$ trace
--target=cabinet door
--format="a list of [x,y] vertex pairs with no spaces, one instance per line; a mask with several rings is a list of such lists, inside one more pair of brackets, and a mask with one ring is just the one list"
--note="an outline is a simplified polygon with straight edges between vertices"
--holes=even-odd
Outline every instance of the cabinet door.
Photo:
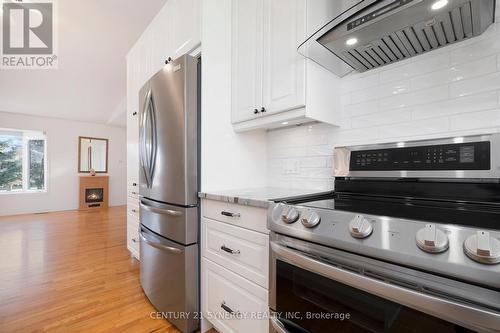
[[260,115],[254,113],[254,109],[260,109],[262,106],[262,54],[263,42],[262,30],[263,12],[263,0],[232,0],[232,122],[235,123],[251,119]]
[[138,94],[139,90],[138,86],[140,65],[139,60],[139,54],[135,48],[127,55],[127,181],[129,186],[133,186],[134,183],[137,184],[139,179],[139,165],[138,148],[139,126],[139,107]]
[[305,106],[305,58],[298,53],[297,48],[306,38],[306,0],[264,0],[264,71],[263,92],[264,106],[267,114],[290,110]]
[[172,52],[169,56],[175,59],[189,52],[201,43],[201,0],[169,0],[172,4],[172,18],[171,22]]
[[[269,332],[269,322],[264,317],[260,318],[257,316],[266,314],[268,310],[268,291],[257,285],[213,262],[205,258],[201,259],[202,271],[202,286],[201,301],[203,314],[208,318],[219,332],[230,333],[265,333]],[[242,315],[244,319],[240,318],[238,313]]]

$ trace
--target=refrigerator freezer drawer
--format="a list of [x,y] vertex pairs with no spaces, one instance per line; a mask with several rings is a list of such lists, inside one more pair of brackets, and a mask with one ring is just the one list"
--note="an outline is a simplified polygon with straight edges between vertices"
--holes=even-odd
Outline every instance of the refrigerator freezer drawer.
[[198,297],[199,293],[198,284],[199,267],[198,260],[198,245],[183,246],[167,240],[152,233],[141,225],[140,229],[140,251],[141,255],[140,268],[140,280],[144,292],[155,308],[165,316],[167,320],[184,333],[190,333],[196,331],[200,325],[196,315],[199,310],[199,305]]
[[185,245],[196,243],[198,238],[198,207],[192,207],[188,208],[170,205],[150,200],[146,198],[140,198],[140,220],[143,225],[154,232],[166,238]]

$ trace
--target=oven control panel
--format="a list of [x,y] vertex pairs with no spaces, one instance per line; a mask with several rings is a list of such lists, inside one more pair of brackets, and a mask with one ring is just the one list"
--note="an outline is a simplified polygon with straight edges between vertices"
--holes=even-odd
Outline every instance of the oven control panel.
[[349,171],[386,171],[409,170],[490,170],[491,166],[490,154],[491,152],[491,145],[489,141],[484,141],[480,142],[458,143],[427,146],[392,148],[351,151]]

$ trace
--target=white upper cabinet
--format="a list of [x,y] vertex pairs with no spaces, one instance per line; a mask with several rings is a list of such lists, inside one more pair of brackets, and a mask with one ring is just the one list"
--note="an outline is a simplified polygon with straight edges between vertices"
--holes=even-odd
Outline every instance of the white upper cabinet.
[[263,17],[262,13],[263,9],[263,0],[233,0],[232,3],[232,112],[232,122],[235,123],[251,119],[258,116],[262,105],[262,77],[263,55]]
[[314,0],[233,0],[232,5],[232,118],[233,128],[237,131],[272,128],[313,121],[327,122],[336,125],[339,121],[339,102],[340,98],[339,85],[339,78],[298,54],[297,48],[307,37],[310,32],[307,28],[307,6],[314,6]]
[[171,30],[172,51],[170,57],[173,59],[177,58],[189,52],[198,45],[200,44],[201,38],[201,0],[169,0],[173,9],[171,12],[173,15],[171,21],[170,32]]
[[305,0],[266,0],[264,11],[264,49],[263,104],[266,109],[266,115],[305,106],[305,59],[297,51],[297,46],[304,41],[306,37],[305,16]]
[[139,178],[138,151],[139,121],[138,122],[139,115],[138,95],[133,93],[136,89],[135,82],[137,82],[138,69],[137,54],[136,52],[130,52],[127,58],[127,180],[129,187],[133,183],[137,183]]

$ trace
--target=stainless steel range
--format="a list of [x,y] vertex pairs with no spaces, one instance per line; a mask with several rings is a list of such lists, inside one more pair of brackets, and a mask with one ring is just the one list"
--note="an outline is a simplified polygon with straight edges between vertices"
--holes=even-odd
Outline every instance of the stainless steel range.
[[316,196],[289,198],[271,203],[268,213],[268,225],[271,231],[270,308],[277,313],[270,322],[276,332],[421,332],[428,331],[453,332],[500,332],[500,134],[488,135],[437,140],[336,148],[334,158],[335,192]]

